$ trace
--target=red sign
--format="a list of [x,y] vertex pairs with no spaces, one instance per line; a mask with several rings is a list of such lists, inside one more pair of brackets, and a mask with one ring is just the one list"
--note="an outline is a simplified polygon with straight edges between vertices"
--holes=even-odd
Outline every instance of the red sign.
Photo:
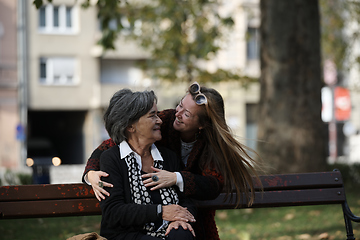
[[336,87],[334,93],[334,97],[335,97],[334,101],[335,109],[335,119],[338,121],[344,121],[349,120],[351,112],[351,106],[350,93],[348,89],[341,87]]

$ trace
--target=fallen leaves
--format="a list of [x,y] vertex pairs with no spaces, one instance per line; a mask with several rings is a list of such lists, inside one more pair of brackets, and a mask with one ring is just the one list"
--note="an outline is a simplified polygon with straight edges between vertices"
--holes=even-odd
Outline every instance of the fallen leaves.
[[311,239],[311,235],[309,234],[300,234],[302,235],[299,235],[298,234],[297,239],[302,240],[307,240]]
[[216,214],[217,218],[219,218],[221,220],[227,220],[228,219],[228,215],[226,211],[218,211]]
[[285,215],[284,220],[291,220],[295,218],[295,214],[291,213],[289,213]]

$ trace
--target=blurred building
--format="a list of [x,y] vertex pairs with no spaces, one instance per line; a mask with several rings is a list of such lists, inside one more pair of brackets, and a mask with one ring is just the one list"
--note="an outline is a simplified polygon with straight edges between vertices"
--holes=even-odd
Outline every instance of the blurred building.
[[[2,179],[6,169],[17,171],[30,170],[26,165],[26,159],[31,158],[27,164],[31,165],[35,176],[34,182],[50,181],[54,183],[69,182],[79,182],[86,160],[94,149],[108,136],[103,126],[102,115],[113,93],[122,88],[128,87],[134,90],[154,89],[159,99],[158,109],[174,108],[187,89],[187,83],[167,83],[147,79],[141,69],[137,67],[137,62],[152,57],[132,42],[125,42],[120,35],[116,43],[116,50],[104,53],[101,47],[96,44],[101,35],[95,5],[85,10],[81,8],[81,1],[67,0],[53,0],[53,4],[48,4],[37,10],[30,0],[0,0],[0,174]],[[238,68],[245,74],[256,78],[260,76],[259,49],[259,31],[260,19],[259,0],[228,0],[219,11],[223,13],[233,12],[235,25],[228,42],[215,60],[204,65],[208,70],[214,70],[219,67],[227,69]],[[255,84],[244,90],[238,82],[222,82],[208,85],[217,89],[224,96],[227,122],[241,142],[256,149],[256,107],[259,97],[259,86]],[[342,123],[348,127],[349,138],[346,138],[348,149],[344,153],[356,153],[359,143],[359,116],[358,95],[356,91],[351,91],[352,109],[350,124]],[[349,75],[350,83],[358,85],[358,70],[354,69]],[[350,159],[359,159],[358,154],[351,154]],[[59,164],[58,158],[62,162],[58,168],[53,166]],[[50,174],[53,179],[46,179]]]
[[21,131],[19,110],[18,105],[18,88],[19,86],[17,76],[17,6],[16,0],[1,0],[0,3],[0,174],[4,173],[5,169],[15,169],[21,167],[20,154],[20,140],[23,136]]
[[[343,131],[346,137],[345,152],[346,157],[343,161],[350,163],[360,163],[360,66],[358,60],[360,53],[360,46],[359,42],[355,42],[351,51],[348,58],[349,60],[349,72],[345,74],[344,81],[347,88],[349,89],[351,102],[351,112],[350,119],[344,123]],[[345,34],[351,34],[358,33],[360,27],[360,23],[357,21],[351,21],[346,27]],[[358,61],[354,61],[355,58]]]
[[[32,5],[32,1],[18,0],[18,8],[24,8],[24,13],[16,9],[16,3],[12,0],[0,0],[0,4],[6,4],[13,7],[6,11],[1,5],[0,10],[12,17],[7,17],[0,12],[0,20],[2,24],[13,18],[12,27],[13,35],[0,35],[0,43],[6,40],[4,36],[9,37],[12,44],[7,49],[13,57],[9,58],[0,51],[0,59],[8,59],[9,63],[1,62],[1,80],[0,91],[6,90],[6,95],[12,92],[11,100],[3,100],[3,91],[0,100],[0,116],[3,116],[3,105],[11,109],[11,126],[0,118],[0,126],[8,131],[7,136],[0,139],[9,143],[1,142],[0,147],[9,149],[5,154],[1,150],[0,168],[16,169],[25,167],[26,157],[31,158],[34,172],[39,171],[39,175],[55,171],[55,175],[64,177],[54,182],[69,182],[79,181],[83,170],[84,164],[91,153],[103,140],[109,138],[103,127],[102,115],[113,93],[121,88],[128,87],[136,90],[153,89],[159,97],[158,109],[173,108],[184,94],[188,84],[182,83],[171,84],[146,79],[141,69],[137,67],[136,62],[151,57],[133,43],[125,41],[120,37],[116,43],[116,51],[103,53],[100,46],[96,44],[101,34],[95,6],[85,10],[80,7],[81,1],[67,0],[55,0],[38,10]],[[249,75],[258,78],[260,74],[258,33],[259,19],[258,0],[230,1],[219,11],[236,11],[235,18],[236,25],[228,44],[219,54],[217,59],[205,66],[210,69],[223,68],[239,68]],[[257,84],[244,90],[238,82],[212,84],[223,96],[226,106],[226,116],[230,126],[242,142],[255,148],[256,138],[255,110],[259,90]],[[18,26],[24,23],[24,28],[17,27],[20,46],[16,47],[16,16],[18,16]],[[61,158],[61,167],[53,168],[52,157]],[[26,93],[17,90],[17,82],[25,81]],[[18,109],[17,91],[27,104]],[[6,67],[6,71],[12,71],[12,78],[5,81],[2,77]],[[68,169],[78,168],[78,175],[73,180],[70,176],[77,175]],[[16,125],[20,134],[23,127],[25,136],[21,135],[16,139]],[[25,112],[26,120],[20,121],[21,110]],[[16,77],[16,64],[19,60],[18,77]],[[26,156],[21,156],[21,148],[26,150]],[[19,59],[16,60],[17,48]],[[23,142],[21,137],[26,137]]]

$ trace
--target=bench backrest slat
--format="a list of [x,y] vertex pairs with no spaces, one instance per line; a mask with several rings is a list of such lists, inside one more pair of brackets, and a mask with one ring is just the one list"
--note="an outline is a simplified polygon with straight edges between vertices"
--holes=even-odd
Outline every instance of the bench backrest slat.
[[94,193],[91,187],[84,184],[43,184],[41,185],[30,185],[8,186],[4,186],[0,188],[0,202],[9,201],[22,201],[37,200],[66,199],[93,198],[94,198]]
[[261,181],[263,185],[264,190],[269,191],[279,190],[298,189],[303,189],[326,188],[339,187],[343,186],[343,182],[341,174],[339,171],[334,171],[330,172],[316,172],[312,173],[290,174],[282,174],[276,175],[260,176]]

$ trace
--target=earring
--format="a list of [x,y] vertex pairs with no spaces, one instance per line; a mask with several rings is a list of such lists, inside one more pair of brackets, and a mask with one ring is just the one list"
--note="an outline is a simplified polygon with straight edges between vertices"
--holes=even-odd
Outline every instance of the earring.
[[199,129],[199,131],[195,134],[195,138],[198,139],[198,138],[201,134],[201,130],[203,129]]

